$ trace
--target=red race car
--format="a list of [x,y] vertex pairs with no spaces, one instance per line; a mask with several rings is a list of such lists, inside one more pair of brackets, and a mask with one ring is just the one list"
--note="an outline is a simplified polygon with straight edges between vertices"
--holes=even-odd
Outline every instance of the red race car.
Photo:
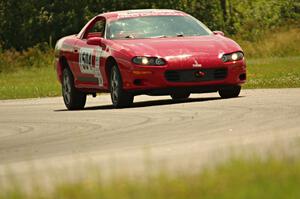
[[101,14],[90,20],[78,34],[65,37],[58,41],[55,48],[56,63],[58,79],[62,84],[62,94],[66,107],[71,110],[84,108],[87,94],[95,95],[99,92],[110,92],[113,106],[117,108],[130,106],[133,102],[134,96],[143,94],[152,95],[170,95],[174,100],[185,99],[192,93],[218,92],[222,98],[238,97],[242,85],[246,80],[246,65],[242,49],[236,42],[224,36],[223,32],[209,30],[205,25],[193,17],[181,11],[171,10],[151,9],[147,10],[135,10],[112,12]]

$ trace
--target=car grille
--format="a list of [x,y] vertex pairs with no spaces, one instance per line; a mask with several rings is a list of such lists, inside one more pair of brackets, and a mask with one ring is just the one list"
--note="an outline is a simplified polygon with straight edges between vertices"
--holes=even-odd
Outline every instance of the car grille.
[[[174,82],[198,82],[207,81],[222,80],[226,78],[228,72],[226,68],[216,68],[212,69],[202,69],[182,70],[170,70],[165,72],[165,77],[167,81]],[[200,72],[201,72],[205,75],[201,76],[196,74]]]

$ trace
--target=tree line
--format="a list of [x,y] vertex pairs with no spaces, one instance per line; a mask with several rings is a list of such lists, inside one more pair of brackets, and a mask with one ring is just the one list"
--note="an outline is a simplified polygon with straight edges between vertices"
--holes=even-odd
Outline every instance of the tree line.
[[23,50],[41,43],[46,42],[52,45],[61,37],[66,35],[78,33],[87,21],[97,14],[104,12],[119,10],[153,8],[159,8],[176,9],[184,11],[194,16],[204,23],[212,30],[221,30],[230,35],[237,35],[243,39],[251,41],[259,37],[261,33],[267,30],[281,26],[287,23],[297,23],[300,19],[300,4],[299,0],[147,0],[82,0],[78,1],[74,0],[0,0],[0,49],[10,49]]

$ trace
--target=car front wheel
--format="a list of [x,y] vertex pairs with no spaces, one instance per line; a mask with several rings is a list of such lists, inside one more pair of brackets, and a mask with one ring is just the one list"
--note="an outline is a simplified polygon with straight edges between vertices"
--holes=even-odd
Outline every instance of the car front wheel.
[[231,87],[222,89],[218,91],[220,96],[222,97],[220,98],[231,98],[238,97],[240,93],[241,90],[241,86],[233,86]]
[[77,90],[75,87],[74,83],[74,79],[71,71],[67,68],[66,67],[63,71],[62,88],[62,93],[64,101],[65,104],[68,110],[79,110],[84,108],[86,101],[86,94]]
[[110,85],[111,99],[114,107],[117,108],[121,108],[128,107],[131,105],[132,105],[134,97],[133,95],[123,90],[123,84],[121,74],[117,66],[115,66],[117,65],[113,66],[111,72]]

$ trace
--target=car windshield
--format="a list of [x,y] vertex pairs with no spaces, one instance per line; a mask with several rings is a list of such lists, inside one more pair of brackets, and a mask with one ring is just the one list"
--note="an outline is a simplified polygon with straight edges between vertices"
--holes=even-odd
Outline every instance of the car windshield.
[[111,39],[126,39],[155,38],[174,37],[195,36],[199,36],[208,35],[212,32],[204,25],[201,22],[190,16],[145,16],[147,17],[142,17],[121,19],[116,21],[111,22],[108,26],[106,38]]

